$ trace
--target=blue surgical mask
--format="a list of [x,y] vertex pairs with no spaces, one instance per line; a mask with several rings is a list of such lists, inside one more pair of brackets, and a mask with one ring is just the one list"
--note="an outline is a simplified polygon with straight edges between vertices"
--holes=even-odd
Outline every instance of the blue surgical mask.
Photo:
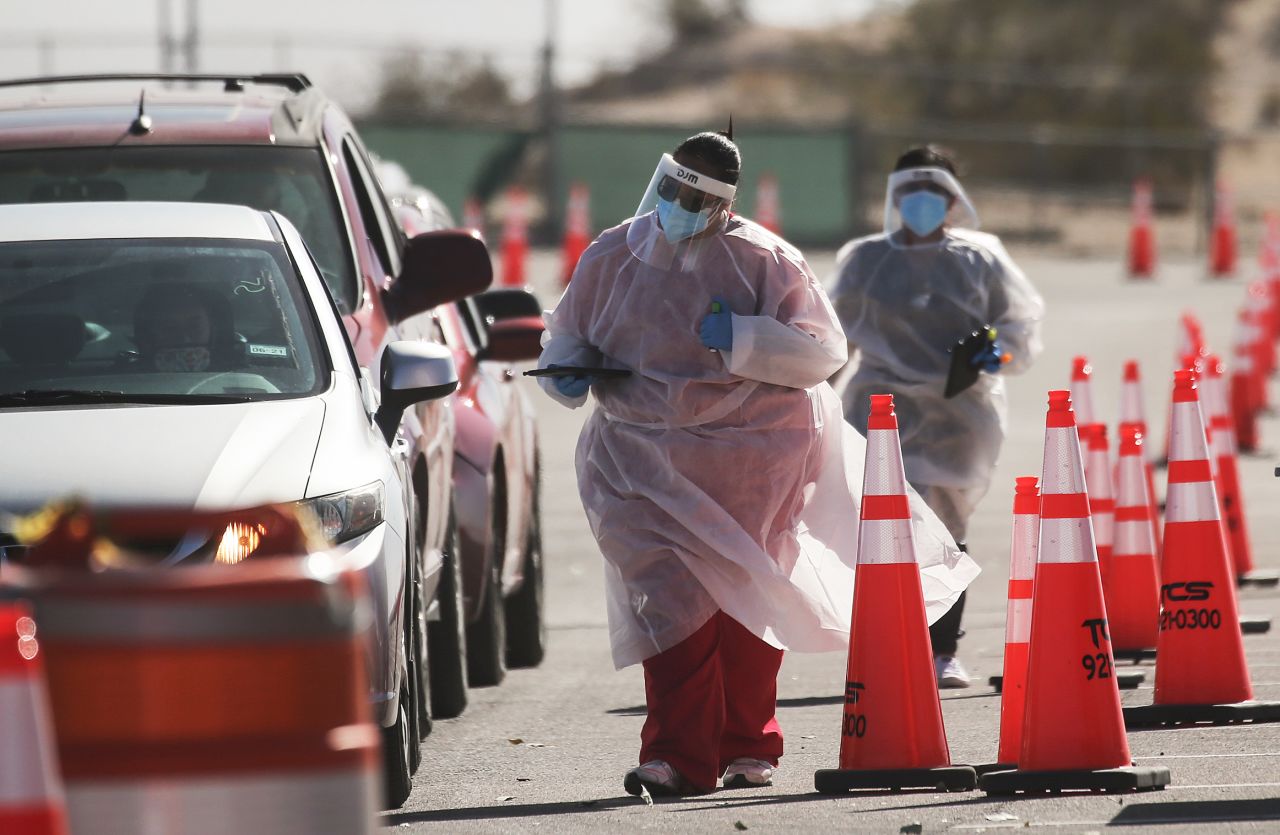
[[929,190],[920,190],[909,193],[899,200],[899,211],[904,225],[919,237],[926,237],[938,229],[944,223],[948,209],[948,200],[943,196]]
[[657,212],[665,235],[669,242],[673,244],[704,231],[709,225],[713,208],[708,208],[698,212],[692,212],[681,207],[673,201],[659,198],[657,204]]

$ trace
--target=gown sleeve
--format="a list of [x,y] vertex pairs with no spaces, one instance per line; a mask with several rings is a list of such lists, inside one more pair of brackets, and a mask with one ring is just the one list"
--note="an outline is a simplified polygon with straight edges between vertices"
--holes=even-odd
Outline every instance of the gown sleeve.
[[997,330],[1000,344],[1012,357],[1003,367],[1002,373],[1022,373],[1028,369],[1044,348],[1039,331],[1046,310],[1043,298],[1000,244],[997,242],[990,247],[993,258],[992,267],[996,273],[996,286],[991,298],[990,319]]
[[846,339],[827,296],[805,262],[788,258],[780,254],[775,262],[769,265],[760,299],[761,315],[732,315],[733,349],[723,353],[728,370],[736,376],[794,388],[808,388],[824,382],[844,365],[847,359]]
[[[543,313],[545,329],[541,339],[542,349],[538,364],[539,369],[552,365],[592,367],[602,365],[602,353],[586,339],[592,307],[592,289],[596,284],[590,275],[591,267],[584,258],[575,271],[571,282],[554,309]],[[538,384],[552,399],[570,408],[582,407],[588,396],[568,397],[560,393],[554,383],[554,378],[544,377],[538,379]]]

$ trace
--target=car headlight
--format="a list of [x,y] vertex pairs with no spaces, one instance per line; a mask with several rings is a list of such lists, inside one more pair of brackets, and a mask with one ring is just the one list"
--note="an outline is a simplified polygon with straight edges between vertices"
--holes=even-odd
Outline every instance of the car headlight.
[[368,532],[384,521],[384,489],[381,482],[374,482],[362,487],[298,502],[299,509],[311,514],[326,539],[333,544],[339,544]]

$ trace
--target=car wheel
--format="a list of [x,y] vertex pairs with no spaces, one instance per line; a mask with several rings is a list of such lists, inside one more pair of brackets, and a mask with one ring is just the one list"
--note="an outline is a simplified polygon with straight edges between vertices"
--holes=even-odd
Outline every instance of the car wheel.
[[418,746],[418,741],[410,741],[413,728],[410,711],[414,710],[411,700],[409,681],[406,675],[401,684],[399,705],[396,721],[391,727],[382,729],[383,753],[384,801],[386,809],[398,809],[407,801],[412,789],[412,746]]
[[505,542],[505,501],[501,491],[497,491],[495,498],[494,524],[492,530],[488,576],[484,592],[481,610],[477,619],[467,627],[468,664],[470,683],[474,687],[495,686],[504,681],[506,670],[506,633],[505,610],[501,587],[501,558]]
[[446,532],[443,574],[437,591],[440,614],[439,620],[429,623],[427,628],[431,707],[436,718],[451,718],[460,715],[467,705],[468,672],[466,635],[460,559],[460,542],[455,519],[451,511]]
[[535,491],[523,569],[523,581],[520,587],[506,602],[507,650],[507,665],[512,668],[536,667],[544,660],[547,633],[544,615],[544,572],[540,525],[540,498]]

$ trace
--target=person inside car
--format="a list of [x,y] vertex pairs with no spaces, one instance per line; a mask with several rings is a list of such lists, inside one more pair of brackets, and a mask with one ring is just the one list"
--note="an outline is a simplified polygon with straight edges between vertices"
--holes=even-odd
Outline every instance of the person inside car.
[[167,372],[197,372],[209,370],[226,370],[237,365],[241,342],[234,329],[230,303],[210,289],[193,283],[154,284],[145,292],[134,310],[134,340],[138,348],[138,360],[146,369]]

